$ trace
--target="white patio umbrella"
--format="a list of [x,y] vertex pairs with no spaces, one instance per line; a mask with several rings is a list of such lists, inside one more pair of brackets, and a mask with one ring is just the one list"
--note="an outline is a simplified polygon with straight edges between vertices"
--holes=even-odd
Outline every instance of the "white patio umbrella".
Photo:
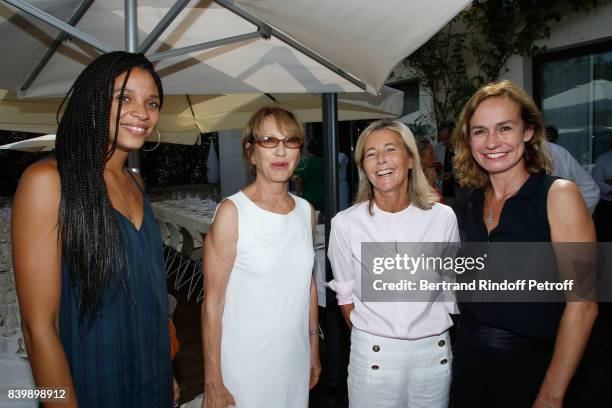
[[[202,133],[239,128],[243,127],[253,113],[265,105],[278,104],[293,110],[302,122],[321,122],[321,96],[311,94],[231,94],[229,95],[171,95],[166,98],[158,126],[160,133],[160,141],[164,143],[187,144],[194,144]],[[0,129],[6,130],[39,133],[55,133],[57,128],[56,113],[61,102],[61,98],[32,98],[22,99],[12,92],[0,89]],[[340,121],[347,120],[372,119],[400,116],[403,105],[403,92],[384,86],[379,96],[362,93],[340,94],[338,112]],[[155,131],[148,140],[157,141],[157,133]]]
[[[101,52],[120,50],[144,53],[154,62],[168,94],[285,93],[332,93],[366,91],[375,95],[395,65],[426,41],[467,4],[470,0],[333,0],[288,1],[282,0],[176,0],[27,0],[0,0],[0,55],[3,59],[0,69],[0,88],[9,89],[23,96],[63,96],[83,68]],[[139,169],[138,155],[130,155],[129,167]]]
[[[38,133],[55,133],[57,129],[57,112],[61,102],[62,98],[33,98],[21,99],[15,93],[5,90],[0,90],[0,129],[5,130]],[[164,113],[161,118],[160,131],[162,142],[185,144],[194,144],[197,140],[200,133],[191,113],[188,102],[186,97],[170,96],[167,105],[164,105]],[[156,132],[151,139],[157,140]]]
[[[320,95],[307,93],[303,94],[239,94],[217,95],[190,95],[191,110],[198,127],[203,133],[214,131],[242,128],[256,110],[266,105],[277,104],[292,110],[301,122],[320,122],[322,118],[322,100]],[[338,121],[386,118],[400,116],[403,106],[403,92],[387,87],[383,87],[379,95],[372,95],[364,93],[346,93],[338,95]]]
[[[423,43],[467,4],[470,0],[320,0],[298,1],[274,0],[191,0],[79,0],[0,0],[0,54],[4,62],[0,67],[0,87],[18,92],[23,96],[59,96],[65,94],[77,75],[98,53],[124,49],[144,52],[155,62],[168,94],[235,93],[288,93],[353,92],[366,90],[374,95],[380,89],[393,67]],[[68,32],[65,36],[56,27]]]
[[52,151],[55,147],[55,134],[48,134],[42,136],[7,144],[0,146],[0,149],[5,150],[13,150],[34,153],[45,152]]

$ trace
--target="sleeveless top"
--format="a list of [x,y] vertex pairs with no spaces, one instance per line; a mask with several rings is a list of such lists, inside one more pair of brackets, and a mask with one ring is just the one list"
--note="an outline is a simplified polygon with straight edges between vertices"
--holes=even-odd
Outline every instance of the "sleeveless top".
[[[143,191],[144,214],[141,227],[139,231],[127,218],[115,210],[129,271],[128,293],[123,288],[114,293],[108,286],[103,294],[103,303],[91,328],[87,321],[79,320],[78,297],[75,288],[70,279],[66,261],[62,261],[62,284],[60,318],[60,336],[71,371],[79,406],[88,408],[105,407],[172,407],[172,373],[170,351],[166,278],[161,237],[148,199]],[[134,180],[134,184],[142,191],[139,183]]]
[[238,214],[238,235],[236,257],[228,282],[222,319],[221,356],[221,368],[224,384],[235,399],[238,408],[308,408],[310,360],[309,322],[310,288],[314,258],[311,218],[311,207],[306,200],[292,195],[296,207],[287,214],[274,213],[261,208],[241,191],[228,198],[235,204]]
[[[470,242],[551,242],[550,226],[548,222],[547,205],[548,192],[552,184],[557,178],[541,172],[531,175],[515,195],[507,199],[502,209],[498,224],[489,234],[483,220],[484,190],[474,190],[469,199],[465,233],[465,241]],[[565,303],[488,303],[461,303],[461,312],[481,323],[508,331],[522,336],[543,339],[551,339],[555,338]]]

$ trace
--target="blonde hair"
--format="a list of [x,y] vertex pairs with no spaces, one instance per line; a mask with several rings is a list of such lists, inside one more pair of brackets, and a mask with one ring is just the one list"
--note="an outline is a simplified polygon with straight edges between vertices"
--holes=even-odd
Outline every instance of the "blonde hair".
[[304,142],[305,136],[303,126],[297,119],[294,113],[289,110],[279,106],[267,106],[259,109],[253,114],[243,129],[243,135],[241,143],[242,147],[243,157],[245,161],[249,166],[251,174],[256,175],[255,166],[251,163],[251,159],[255,146],[257,133],[263,122],[268,116],[272,116],[275,120],[277,127],[288,137],[297,137]]
[[408,192],[411,203],[422,209],[429,209],[433,206],[437,199],[435,192],[428,182],[422,169],[418,152],[414,136],[408,127],[399,121],[383,119],[371,123],[360,135],[355,148],[355,163],[357,164],[359,176],[359,184],[355,204],[360,202],[369,201],[369,211],[371,215],[374,202],[373,186],[367,177],[363,165],[366,142],[370,134],[378,130],[385,129],[396,132],[399,135],[408,154],[413,160],[414,164],[409,174]]
[[463,186],[477,188],[483,188],[489,184],[489,175],[473,158],[470,142],[470,121],[479,105],[486,99],[494,97],[503,97],[508,98],[519,106],[521,118],[526,128],[533,128],[533,137],[525,143],[523,157],[527,173],[536,173],[544,169],[548,174],[552,173],[553,166],[546,142],[544,126],[541,114],[532,98],[522,89],[510,81],[505,80],[491,83],[479,89],[466,103],[461,113],[458,125],[451,136],[454,147],[454,166],[459,183]]

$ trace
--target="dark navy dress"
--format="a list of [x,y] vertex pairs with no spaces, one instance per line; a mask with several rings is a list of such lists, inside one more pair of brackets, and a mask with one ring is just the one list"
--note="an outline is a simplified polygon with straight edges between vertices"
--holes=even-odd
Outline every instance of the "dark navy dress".
[[104,295],[104,304],[90,330],[87,323],[79,321],[78,300],[70,281],[66,262],[62,267],[62,291],[60,317],[60,336],[70,366],[79,406],[88,408],[107,407],[172,407],[172,374],[168,325],[168,312],[166,279],[161,238],[150,203],[145,195],[143,200],[144,212],[141,229],[137,230],[123,215],[115,211],[125,249],[129,274],[129,289],[113,292],[109,287]]

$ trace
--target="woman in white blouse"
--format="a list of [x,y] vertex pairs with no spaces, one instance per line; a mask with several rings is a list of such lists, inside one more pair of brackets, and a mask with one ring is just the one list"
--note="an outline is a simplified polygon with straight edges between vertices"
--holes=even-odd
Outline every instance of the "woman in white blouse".
[[451,208],[436,202],[436,195],[423,173],[414,137],[408,128],[399,121],[381,120],[373,123],[362,132],[356,145],[355,160],[358,166],[360,183],[355,205],[337,214],[332,220],[328,254],[335,278],[328,286],[336,292],[339,306],[351,331],[351,349],[348,380],[350,408],[373,407],[385,408],[390,407],[447,407],[451,375],[452,358],[448,330],[452,323],[449,313],[456,313],[455,302],[366,302],[361,299],[361,242],[459,242],[459,237],[456,218]]

